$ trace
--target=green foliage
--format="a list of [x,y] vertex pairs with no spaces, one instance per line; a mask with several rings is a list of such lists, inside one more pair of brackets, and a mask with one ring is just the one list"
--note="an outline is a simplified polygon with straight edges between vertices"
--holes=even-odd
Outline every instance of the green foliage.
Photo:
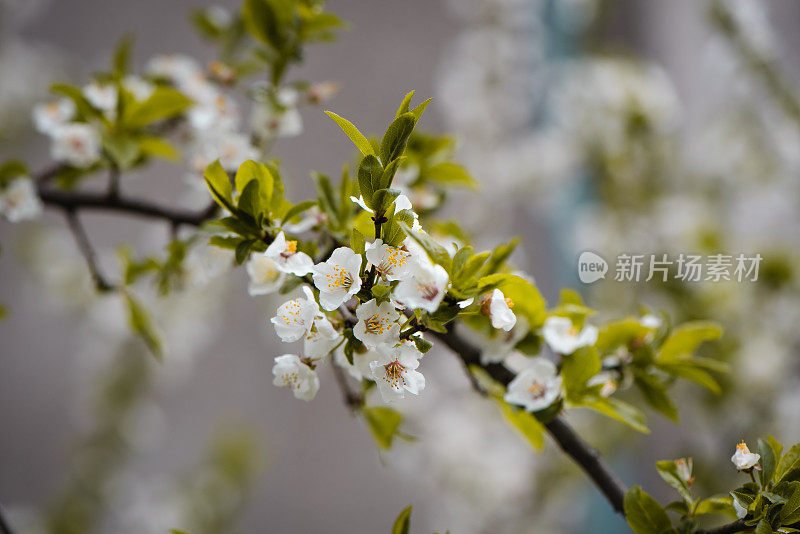
[[409,534],[410,526],[410,518],[412,510],[412,506],[408,506],[399,514],[394,523],[392,529],[392,534]]
[[130,327],[144,342],[149,350],[157,360],[161,360],[163,356],[162,347],[160,336],[157,332],[150,316],[145,308],[128,292],[125,292],[125,298],[128,310]]
[[687,504],[693,504],[694,500],[691,494],[689,482],[684,478],[679,469],[678,462],[671,460],[663,460],[656,462],[656,467],[659,474],[664,481],[677,490],[680,495]]
[[633,486],[626,494],[624,500],[624,509],[627,522],[635,534],[666,534],[675,532],[665,510],[648,494],[642,490],[639,486]]
[[364,156],[377,156],[372,145],[366,137],[349,121],[330,111],[325,111],[325,113],[335,121],[346,135],[347,135]]
[[399,434],[399,428],[403,420],[403,415],[391,408],[381,406],[379,407],[366,407],[361,410],[368,427],[374,438],[378,446],[382,449],[390,449],[395,438]]
[[421,246],[429,256],[430,260],[450,271],[452,261],[449,254],[446,249],[426,233],[412,230],[408,224],[401,223],[401,227],[405,232],[409,236]]
[[502,413],[507,422],[520,433],[533,448],[539,451],[543,450],[545,444],[544,437],[545,429],[541,422],[532,414],[523,409],[508,404],[500,399],[497,400]]
[[10,159],[3,162],[0,166],[0,190],[4,189],[10,182],[20,177],[29,176],[30,174],[26,164],[23,161],[14,159]]
[[593,347],[581,347],[570,355],[564,356],[562,363],[561,373],[567,401],[575,405],[580,406],[583,400],[590,391],[587,381],[601,371],[601,361],[597,350]]
[[598,396],[598,397],[584,399],[583,405],[607,416],[617,420],[627,425],[638,432],[649,433],[644,416],[637,408],[630,404],[620,400],[611,397],[607,398]]

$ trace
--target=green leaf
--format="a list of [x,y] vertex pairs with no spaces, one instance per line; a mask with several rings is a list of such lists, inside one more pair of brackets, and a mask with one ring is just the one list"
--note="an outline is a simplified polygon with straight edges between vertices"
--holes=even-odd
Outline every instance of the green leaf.
[[434,263],[441,265],[449,272],[451,265],[451,259],[446,249],[426,233],[412,230],[406,223],[399,223],[408,236],[412,237],[423,248]]
[[293,206],[284,214],[283,221],[284,224],[290,222],[293,218],[310,209],[313,207],[318,205],[318,202],[313,200],[306,200],[308,201],[303,201]]
[[512,300],[514,313],[525,318],[533,331],[542,326],[546,317],[546,304],[538,289],[530,282],[518,276],[510,274],[495,274],[480,278],[478,285],[479,295],[497,287],[503,292],[504,296]]
[[149,350],[157,360],[161,361],[163,356],[161,340],[156,330],[148,313],[131,294],[125,292],[125,296],[128,309],[130,327],[144,342]]
[[391,123],[383,137],[380,144],[380,158],[384,165],[386,165],[401,155],[405,149],[408,139],[417,121],[412,113],[404,113],[398,117]]
[[330,180],[327,176],[313,171],[312,176],[315,183],[316,184],[320,208],[333,222],[338,221],[338,205],[334,191]]
[[424,339],[423,336],[415,335],[410,337],[414,343],[416,347],[420,352],[424,354],[428,352],[432,348],[433,344],[429,341]]
[[763,518],[757,525],[754,534],[773,534],[774,532],[770,524]]
[[775,478],[778,483],[785,480],[793,472],[797,473],[800,472],[800,444],[795,444],[782,456],[778,462],[775,474]]
[[266,204],[263,199],[260,193],[260,186],[259,181],[253,180],[248,182],[238,199],[237,207],[245,213],[253,217],[256,221],[264,209]]
[[403,420],[403,416],[394,409],[387,407],[367,407],[362,409],[363,416],[378,446],[383,449],[388,449],[390,448]]
[[703,321],[695,321],[682,324],[676,328],[670,336],[666,339],[661,348],[657,358],[658,362],[668,362],[679,358],[683,356],[691,355],[702,342],[716,339],[720,337],[722,333],[721,327],[715,323]]
[[245,28],[252,36],[279,51],[285,46],[287,38],[285,34],[286,29],[291,28],[293,4],[290,0],[245,0],[242,6],[242,18]]
[[174,162],[181,160],[181,152],[172,144],[167,140],[157,137],[144,137],[139,139],[139,148],[142,154],[146,156],[155,157]]
[[241,241],[237,246],[235,250],[235,260],[238,265],[242,264],[246,261],[249,254],[252,246],[255,240],[250,239]]
[[759,438],[758,443],[758,453],[761,457],[759,461],[762,469],[758,473],[763,488],[767,488],[770,483],[775,472],[777,460],[774,452],[769,442],[764,439]]
[[642,325],[638,319],[629,317],[607,323],[600,328],[595,346],[603,353],[609,352],[621,346],[627,346],[633,339],[641,339],[652,330]]
[[585,406],[617,420],[640,432],[647,434],[649,430],[646,425],[644,416],[637,408],[627,403],[617,399],[609,397],[609,398],[598,397],[594,399],[583,402]]
[[364,156],[372,155],[373,156],[377,156],[371,144],[363,134],[351,123],[347,120],[334,113],[329,111],[325,111],[326,114],[333,119],[356,146]]
[[357,229],[353,228],[351,235],[350,242],[350,248],[358,254],[363,255],[365,252],[365,238],[363,234]]
[[114,51],[113,62],[113,74],[116,79],[120,79],[128,72],[130,60],[131,50],[133,43],[133,37],[129,34],[125,34],[119,41]]
[[145,101],[136,103],[130,107],[124,122],[131,128],[140,128],[157,121],[168,119],[177,116],[193,104],[192,100],[187,97],[180,92],[172,88],[164,86],[157,86],[153,92]]
[[217,159],[208,166],[204,172],[204,178],[213,198],[222,207],[228,210],[232,213],[236,213],[233,203],[232,196],[232,185],[229,176]]
[[694,512],[695,515],[718,514],[735,517],[735,513],[732,502],[732,498],[725,496],[714,496],[701,500],[697,505]]
[[657,471],[664,481],[677,490],[683,499],[688,502],[693,502],[688,482],[681,476],[677,463],[672,460],[663,460],[656,462]]
[[506,244],[498,245],[492,252],[490,257],[485,264],[483,272],[486,275],[493,274],[501,270],[507,260],[516,248],[520,240],[519,238],[514,238]]
[[678,411],[675,405],[669,397],[666,390],[666,386],[657,378],[643,369],[638,368],[634,370],[634,376],[635,382],[648,404],[663,415],[677,423],[679,419]]
[[268,168],[263,164],[250,160],[246,160],[238,168],[235,176],[234,183],[237,190],[241,193],[243,193],[248,184],[252,181],[258,182],[260,199],[259,204],[262,210],[268,210],[273,193],[274,185],[274,179],[272,174]]
[[457,250],[452,261],[452,274],[454,279],[459,278],[459,274],[464,268],[469,260],[473,256],[474,250],[472,246],[466,246]]
[[357,172],[358,181],[361,194],[367,206],[374,210],[373,199],[374,192],[381,188],[374,185],[380,183],[380,178],[383,172],[383,168],[375,155],[366,155],[360,162]]
[[779,516],[782,524],[792,524],[800,521],[800,483],[795,482],[790,486],[793,488],[785,504],[781,509]]
[[424,101],[411,110],[411,114],[414,116],[416,121],[418,122],[428,105],[432,102],[433,98],[429,98]]
[[398,189],[380,189],[375,191],[373,197],[373,203],[375,214],[379,216],[382,215],[386,215],[387,211],[401,193]]
[[410,517],[412,510],[412,506],[409,506],[400,513],[396,519],[392,528],[392,534],[409,534],[410,526]]
[[398,167],[406,160],[406,156],[400,156],[387,164],[386,167],[377,183],[376,187],[374,180],[372,185],[378,189],[383,188],[390,188],[391,186]]
[[395,118],[399,117],[403,114],[409,112],[410,103],[412,99],[415,92],[413,90],[406,94],[401,104],[396,113]]
[[683,360],[677,360],[666,363],[662,363],[658,360],[655,361],[658,368],[669,374],[690,380],[708,389],[715,394],[721,394],[721,389],[718,383],[709,373],[695,365],[693,359],[687,359]]
[[84,118],[96,118],[105,121],[103,114],[92,106],[83,94],[80,88],[65,84],[53,84],[50,88],[51,92],[65,96],[73,101],[80,116]]
[[209,238],[209,245],[215,246],[226,249],[235,250],[238,246],[243,240],[240,236],[224,236],[216,235]]
[[665,511],[655,500],[638,486],[634,486],[625,494],[624,503],[624,509],[627,522],[635,534],[656,534],[672,532],[673,530],[670,520]]
[[137,160],[140,154],[140,142],[129,135],[122,133],[123,134],[104,135],[102,139],[102,146],[116,164],[122,170],[126,170]]
[[477,190],[478,184],[464,167],[455,163],[449,162],[441,162],[427,169],[426,175],[431,181],[450,186],[459,186]]
[[540,451],[544,449],[545,442],[544,438],[545,432],[544,426],[538,421],[534,415],[522,409],[510,405],[502,400],[498,400],[503,416],[512,426],[518,430],[521,434],[536,450]]
[[602,367],[600,357],[597,351],[594,347],[581,347],[572,354],[563,358],[561,372],[566,395],[568,400],[579,405],[587,388],[586,384],[588,380],[600,372]]

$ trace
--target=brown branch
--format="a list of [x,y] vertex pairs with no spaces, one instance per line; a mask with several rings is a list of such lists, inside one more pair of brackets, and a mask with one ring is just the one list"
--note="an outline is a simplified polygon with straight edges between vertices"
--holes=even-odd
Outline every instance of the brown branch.
[[739,519],[739,520],[714,528],[698,531],[697,534],[735,534],[735,533],[753,530],[756,527],[746,525],[744,519]]
[[146,201],[112,196],[105,194],[97,194],[81,192],[68,192],[40,190],[38,194],[45,205],[56,206],[66,210],[76,210],[80,209],[117,212],[141,217],[161,219],[168,221],[174,225],[182,225],[199,226],[213,217],[217,210],[216,204],[210,204],[205,208],[199,211],[179,210],[164,208]]
[[364,400],[362,394],[351,388],[343,369],[338,365],[334,363],[332,365],[333,372],[340,389],[342,392],[345,404],[354,412],[358,411],[363,406]]
[[96,255],[87,234],[74,209],[66,208],[65,214],[69,227],[74,237],[79,249],[85,260],[98,291],[105,292],[115,289],[115,286],[108,282],[102,274],[96,260]]

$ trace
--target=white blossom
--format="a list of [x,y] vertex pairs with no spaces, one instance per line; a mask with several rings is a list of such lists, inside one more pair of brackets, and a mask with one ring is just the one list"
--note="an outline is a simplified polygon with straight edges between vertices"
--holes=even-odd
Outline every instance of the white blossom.
[[735,452],[731,458],[732,462],[738,470],[748,470],[756,466],[760,459],[760,455],[756,453],[752,453],[744,441],[740,442],[742,443],[737,444]]
[[33,108],[32,117],[35,128],[41,133],[48,135],[53,135],[57,129],[65,124],[74,118],[76,110],[75,105],[71,99],[63,98],[52,102],[39,104]]
[[378,346],[373,353],[377,358],[370,362],[371,378],[377,383],[383,402],[391,402],[405,397],[405,391],[417,395],[425,386],[425,377],[416,370],[419,365],[419,359],[423,356],[411,343],[405,342],[395,347],[384,345]]
[[311,272],[314,268],[314,263],[310,256],[302,252],[297,252],[297,241],[287,241],[284,233],[282,230],[264,252],[264,256],[272,259],[276,264],[278,269],[283,272],[293,274],[297,276],[303,276]]
[[0,191],[0,211],[9,221],[13,223],[36,218],[41,214],[42,208],[42,204],[37,194],[35,186],[32,180],[28,177],[18,177],[11,181],[4,190]]
[[335,249],[327,261],[313,266],[313,279],[316,286],[320,291],[320,303],[324,309],[330,311],[334,310],[348,300],[360,290],[361,286],[360,270],[362,258],[348,247],[340,247]]
[[302,118],[297,108],[298,93],[292,88],[282,88],[277,91],[274,101],[266,97],[254,107],[251,117],[251,124],[254,132],[263,137],[291,137],[299,135],[303,129]]
[[378,273],[388,280],[393,281],[407,279],[411,274],[412,270],[413,258],[412,254],[405,250],[387,245],[381,239],[377,239],[367,247],[366,252],[367,261],[375,267]]
[[505,331],[510,331],[516,323],[517,319],[510,307],[508,301],[500,289],[494,289],[491,293],[486,302],[487,310],[493,328],[497,329],[501,329]]
[[153,76],[169,79],[177,85],[180,86],[184,85],[188,80],[202,77],[203,73],[202,69],[196,60],[188,56],[177,54],[164,54],[153,57],[149,60],[145,67],[145,72]]
[[81,123],[69,123],[56,129],[53,133],[53,142],[51,148],[51,154],[54,159],[78,167],[88,167],[99,159],[101,154],[100,139],[97,131],[92,125]]
[[275,316],[271,320],[279,337],[285,342],[291,342],[299,340],[309,332],[314,324],[314,320],[320,313],[319,307],[310,288],[303,286],[303,291],[306,298],[301,297],[287,301],[279,306]]
[[523,316],[517,322],[515,326],[508,332],[495,332],[496,335],[490,338],[481,352],[480,360],[482,365],[501,362],[505,360],[513,352],[515,347],[522,339],[526,337],[530,330],[528,323]]
[[115,117],[118,98],[117,88],[111,84],[102,84],[96,81],[92,81],[83,88],[82,93],[90,104],[95,108],[103,112],[107,117],[111,118]]
[[[410,210],[414,215],[416,223],[416,213],[414,213],[412,204],[409,198],[404,194],[400,194],[395,199],[395,213],[404,210]],[[375,213],[372,209],[367,206],[362,195],[357,198],[351,195],[350,200],[360,206],[361,208],[370,213]]]
[[141,102],[146,100],[151,96],[155,89],[155,85],[137,75],[127,75],[122,79],[122,84],[125,89],[133,95],[134,99]]
[[333,326],[328,319],[323,316],[318,316],[314,323],[312,328],[306,335],[304,339],[304,354],[311,359],[319,359],[328,355],[340,342],[342,337],[339,333]]
[[414,265],[411,278],[400,282],[394,292],[395,298],[405,306],[422,309],[432,313],[437,310],[446,293],[449,277],[445,269],[439,265],[419,263]]
[[343,344],[334,351],[334,363],[343,368],[356,380],[360,381],[371,376],[370,363],[374,355],[369,351],[361,353],[353,352],[353,365],[349,363],[345,354]]
[[568,317],[552,316],[546,319],[542,331],[545,340],[553,351],[560,354],[570,354],[574,352],[579,348],[592,345],[596,342],[598,333],[597,328],[591,325],[585,325],[581,331],[577,329]]
[[295,397],[302,400],[309,401],[313,399],[319,389],[319,379],[317,373],[301,360],[298,355],[290,354],[285,354],[274,359],[275,363],[272,370],[274,377],[273,384],[280,387],[291,387]]
[[187,115],[187,119],[191,127],[200,132],[213,131],[217,132],[221,130],[233,132],[238,126],[240,118],[236,103],[229,97],[222,93],[218,93],[208,101],[199,103],[188,110]]
[[541,357],[536,357],[530,360],[529,366],[517,374],[508,386],[504,399],[508,403],[524,407],[527,411],[534,412],[547,408],[560,396],[561,390],[562,378],[557,372],[556,366],[549,360]]
[[376,299],[364,303],[357,308],[355,313],[358,320],[353,330],[353,335],[363,343],[366,347],[371,349],[385,343],[394,344],[399,340],[400,325],[397,321],[401,316],[390,302],[384,302],[378,305]]
[[618,388],[618,374],[613,371],[601,371],[587,381],[587,385],[588,387],[600,385],[601,387],[599,391],[600,396],[605,397],[611,396]]
[[276,261],[265,254],[255,254],[251,256],[246,265],[246,269],[250,280],[248,288],[248,293],[252,296],[268,294],[272,293],[278,290],[282,283],[285,277],[285,273],[280,270]]

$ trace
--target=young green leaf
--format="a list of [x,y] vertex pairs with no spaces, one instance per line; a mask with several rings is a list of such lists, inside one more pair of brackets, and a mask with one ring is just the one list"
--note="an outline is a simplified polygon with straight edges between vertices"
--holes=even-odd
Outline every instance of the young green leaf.
[[610,397],[608,398],[598,397],[591,400],[585,400],[583,405],[596,411],[619,421],[638,431],[646,434],[650,432],[645,423],[645,419],[641,412],[633,406],[623,401]]
[[380,178],[383,172],[383,168],[375,155],[367,155],[360,162],[357,172],[358,181],[361,194],[367,206],[374,210],[373,199],[374,192],[381,187],[375,187],[375,185],[380,183]]
[[451,265],[451,259],[446,249],[426,233],[412,230],[406,223],[400,223],[401,228],[424,249],[433,262],[443,266],[449,272]]
[[388,449],[390,448],[403,420],[403,416],[394,409],[387,407],[367,407],[362,409],[363,416],[378,446],[383,449]]
[[274,186],[274,179],[271,172],[264,164],[256,162],[252,160],[246,160],[238,167],[235,177],[234,183],[237,190],[242,193],[250,182],[256,180],[259,184],[260,203],[263,209],[267,210],[272,197]]
[[326,114],[333,119],[356,146],[363,155],[366,156],[370,155],[377,156],[371,144],[363,134],[349,121],[330,111],[325,111]]
[[464,187],[477,190],[478,184],[463,166],[450,162],[443,162],[432,166],[426,171],[426,176],[432,181],[443,185]]
[[664,509],[649,495],[638,486],[634,486],[625,494],[624,503],[624,509],[627,522],[635,534],[665,534],[674,532],[669,518]]
[[399,514],[394,523],[392,529],[392,534],[409,534],[410,528],[410,517],[412,510],[412,506],[408,506]]
[[160,337],[156,330],[148,313],[131,294],[125,293],[126,300],[128,311],[129,324],[133,332],[137,334],[144,342],[150,351],[157,360],[161,361],[163,353]]
[[380,144],[380,158],[384,165],[388,165],[388,163],[402,155],[409,137],[417,121],[412,113],[404,113],[397,118],[391,123],[383,137]]
[[396,118],[405,113],[409,112],[410,103],[412,99],[415,92],[413,90],[406,94],[401,104],[396,113],[395,118]]
[[530,413],[524,410],[510,405],[502,400],[497,400],[504,417],[513,427],[517,429],[528,442],[535,449],[540,451],[544,449],[545,442],[544,438],[545,432],[544,426]]
[[135,104],[129,108],[124,119],[125,124],[132,128],[139,128],[160,120],[164,120],[178,115],[193,104],[193,101],[178,91],[172,88],[164,86],[158,86],[153,92],[145,101]]
[[213,198],[222,207],[233,213],[237,212],[233,206],[232,193],[232,185],[229,176],[217,159],[208,166],[204,172],[204,178]]

